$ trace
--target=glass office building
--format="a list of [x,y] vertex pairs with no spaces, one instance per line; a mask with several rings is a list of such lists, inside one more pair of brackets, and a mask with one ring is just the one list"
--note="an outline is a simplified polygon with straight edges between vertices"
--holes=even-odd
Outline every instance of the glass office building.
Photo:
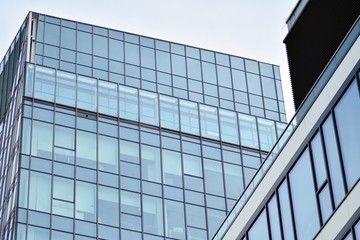
[[285,128],[286,122],[279,70],[278,66],[207,50],[30,12],[0,66],[0,239],[38,240],[47,239],[65,240],[118,239],[186,239],[190,240],[211,239],[214,234]]
[[[270,239],[337,239],[356,240],[360,239],[360,149],[360,92],[360,1],[299,1],[288,21],[289,32],[284,41],[287,48],[292,84],[297,112],[278,142],[277,142],[253,179],[251,188],[245,190],[216,234],[215,239],[239,239],[243,240]],[[319,21],[313,21],[316,15]]]

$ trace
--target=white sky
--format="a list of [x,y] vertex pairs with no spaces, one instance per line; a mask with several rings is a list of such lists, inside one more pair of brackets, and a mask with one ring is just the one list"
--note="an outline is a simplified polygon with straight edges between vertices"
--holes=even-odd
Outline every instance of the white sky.
[[54,1],[50,0],[1,0],[0,19],[0,59],[2,59],[26,16],[29,11],[38,12],[59,17],[111,28],[194,46],[240,56],[274,64],[280,66],[287,116],[289,121],[293,115],[294,111],[285,46],[283,42],[287,32],[286,20],[295,6],[298,0],[166,0],[71,0]]

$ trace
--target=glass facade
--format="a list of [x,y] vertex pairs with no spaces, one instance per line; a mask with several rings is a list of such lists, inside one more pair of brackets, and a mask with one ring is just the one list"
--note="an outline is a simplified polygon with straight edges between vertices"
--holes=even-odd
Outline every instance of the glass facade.
[[[249,239],[265,239],[288,239],[313,239],[320,229],[327,221],[346,196],[358,182],[360,177],[360,164],[358,160],[359,152],[360,130],[358,126],[360,119],[358,112],[360,108],[359,77],[359,71],[323,122],[319,125],[316,132],[306,146],[301,155],[266,205],[264,209],[247,232],[244,238]],[[359,239],[357,222],[341,239]],[[264,230],[264,221],[269,223],[269,229]]]
[[32,23],[31,50],[27,59],[35,59],[19,65],[19,73],[15,97],[16,115],[1,122],[0,135],[3,146],[0,151],[3,161],[0,169],[11,169],[11,184],[5,185],[5,180],[0,184],[16,194],[1,195],[5,205],[13,208],[2,207],[1,221],[9,225],[0,224],[1,239],[73,239],[80,240],[103,239],[181,239],[194,240],[211,238],[259,167],[286,125],[283,97],[278,66],[193,47],[43,15],[31,12]]

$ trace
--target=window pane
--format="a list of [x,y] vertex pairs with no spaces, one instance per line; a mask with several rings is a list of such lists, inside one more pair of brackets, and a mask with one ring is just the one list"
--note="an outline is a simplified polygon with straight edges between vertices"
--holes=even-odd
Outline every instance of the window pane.
[[271,236],[272,239],[282,239],[281,234],[280,221],[278,208],[277,197],[278,196],[274,195],[268,204],[268,216],[270,224],[270,228]]
[[129,213],[133,215],[137,215],[139,216],[141,215],[140,198],[140,194],[131,192],[125,191],[122,190],[120,195],[121,197],[121,211],[124,212]]
[[172,55],[172,68],[173,74],[186,77],[186,71],[185,58],[181,56],[173,54]]
[[168,128],[174,130],[179,130],[179,115],[178,102],[177,98],[168,97],[160,95],[160,107],[161,127],[166,128]]
[[230,164],[224,163],[224,174],[225,180],[226,194],[228,198],[237,199],[239,198],[240,194],[243,190],[244,189],[243,185],[242,168],[241,166]]
[[248,239],[251,240],[255,240],[262,239],[267,240],[265,239],[270,239],[268,229],[267,219],[267,215],[265,210],[262,211],[248,232]]
[[360,153],[360,130],[359,126],[360,118],[360,101],[359,92],[356,80],[354,80],[335,108],[334,110],[335,114],[341,152],[343,159],[345,174],[346,176],[348,189],[351,189],[352,187],[360,177],[360,163],[359,159]]
[[131,120],[138,121],[138,94],[137,89],[133,88],[126,87],[121,85],[119,85],[119,116],[122,118]]
[[225,67],[217,65],[218,82],[220,86],[229,87],[227,88],[232,88],[232,82],[231,77],[230,68]]
[[239,114],[238,117],[240,128],[241,145],[249,147],[258,149],[259,147],[257,131],[256,118],[252,116],[241,114]]
[[81,76],[78,76],[78,98],[77,100],[78,108],[80,108],[92,111],[96,111],[97,109],[97,83],[96,79],[89,78]]
[[92,221],[92,222],[96,221],[96,185],[79,181],[76,181],[76,211],[75,218],[83,220]]
[[34,78],[35,66],[31,64],[28,63],[27,65],[26,74],[25,92],[25,96],[33,97]]
[[29,208],[35,210],[46,212],[50,213],[50,209],[51,187],[51,175],[35,172],[30,172],[30,176],[29,203]]
[[204,159],[205,182],[205,184],[206,193],[208,193],[216,195],[224,196],[223,177],[221,162]]
[[270,151],[274,144],[276,140],[276,136],[275,123],[274,121],[258,118],[258,125],[260,141],[261,150]]
[[74,129],[58,126],[56,124],[55,129],[55,146],[57,146],[70,149],[74,149],[74,141],[75,143],[74,137],[75,139],[74,134],[75,134]]
[[332,191],[334,196],[335,208],[339,204],[345,195],[345,191],[343,181],[339,156],[333,122],[332,115],[330,115],[327,119],[322,126],[326,153],[330,176]]
[[199,135],[199,123],[198,106],[196,103],[180,100],[180,108],[181,126],[181,130],[188,133],[192,134]]
[[321,191],[319,194],[319,199],[321,211],[322,223],[325,223],[332,213],[333,211],[331,200],[331,197],[329,189],[329,184],[326,184],[326,185]]
[[104,224],[118,227],[119,225],[119,196],[118,189],[115,189],[107,187],[99,186],[98,191],[98,222]]
[[325,161],[323,149],[322,144],[321,135],[319,131],[315,136],[311,142],[311,149],[313,160],[315,171],[316,177],[317,187],[318,189],[327,178],[326,174]]
[[99,112],[105,114],[114,116],[118,116],[118,100],[117,92],[118,86],[115,84],[102,81],[98,81],[99,93]]
[[183,154],[184,173],[187,174],[196,176],[201,177],[203,176],[202,169],[202,162],[200,157],[186,154]]
[[120,140],[120,160],[139,164],[139,144],[137,143],[132,142],[123,140]]
[[99,170],[115,173],[118,173],[118,139],[99,135],[98,138],[99,155],[98,162],[98,166]]
[[64,27],[62,27],[61,30],[61,47],[70,49],[75,50],[76,48],[76,30]]
[[236,116],[236,113],[220,109],[219,111],[220,121],[221,133],[221,137],[222,141],[226,141],[232,143],[239,144],[238,128]]
[[316,203],[315,188],[313,184],[313,179],[309,153],[308,149],[306,149],[298,160],[293,168],[289,174],[290,185],[292,200],[292,205],[294,213],[294,217],[296,229],[297,239],[310,239],[314,237],[320,226],[319,223],[317,206]]
[[60,71],[57,71],[56,76],[56,101],[57,103],[71,106],[75,106],[76,92],[76,78],[75,74],[68,73]]
[[31,143],[32,155],[46,158],[51,159],[52,157],[53,135],[53,128],[52,124],[37,121],[33,121],[32,139]]
[[280,207],[280,212],[282,224],[284,239],[288,240],[289,239],[290,240],[294,239],[294,234],[293,230],[292,217],[290,205],[288,187],[286,179],[281,185],[278,190],[279,203]]
[[77,130],[76,147],[77,147],[76,152],[76,157],[77,165],[89,167],[94,168],[96,168],[96,157],[97,153],[96,134],[91,133]]
[[171,72],[170,61],[170,54],[166,52],[160,51],[156,51],[156,62],[157,70],[170,73]]
[[258,94],[256,95],[261,95],[262,93],[261,88],[260,79],[259,75],[251,74],[252,73],[248,73],[246,74],[247,78],[248,88],[249,93]]
[[140,91],[140,110],[141,122],[146,123],[153,125],[159,125],[159,120],[158,113],[159,115],[158,106],[158,96],[157,94],[143,91]]
[[92,35],[89,33],[84,32],[80,31],[77,31],[77,50],[82,52],[91,54],[92,52]]
[[127,63],[136,64],[134,65],[139,65],[139,46],[137,45],[131,44],[129,43],[125,43],[125,62]]
[[163,179],[164,183],[170,185],[180,187],[182,187],[182,172],[181,161],[181,157],[180,153],[172,151],[164,150],[162,150],[163,171]]
[[215,65],[206,62],[202,62],[203,77],[203,81],[208,83],[217,84],[216,73]]
[[160,153],[160,149],[156,147],[146,146],[148,145],[142,145],[141,148],[141,154],[142,154],[141,158],[142,164],[141,162],[142,172],[142,179],[148,180],[150,181],[161,182],[161,168]]
[[234,89],[240,90],[246,92],[247,92],[247,85],[246,81],[245,72],[233,69],[232,70],[233,83]]
[[37,66],[36,66],[34,94],[34,97],[37,98],[48,101],[54,101],[55,89],[55,70],[48,68]]
[[109,41],[109,58],[115,60],[124,62],[124,46],[122,41],[120,41],[113,39],[110,38]]
[[270,98],[276,99],[276,95],[275,80],[271,78],[261,76],[263,95]]
[[143,208],[143,224],[144,232],[150,233],[158,235],[162,235],[164,234],[163,227],[163,214],[162,199],[154,197],[143,195],[143,202],[142,200]]
[[108,38],[96,35],[95,34],[93,38],[94,42],[94,55],[100,56],[106,58],[108,58]]
[[179,239],[185,239],[185,232],[184,213],[184,207],[183,203],[175,202],[176,201],[165,200],[165,218],[166,236],[169,237]]
[[217,108],[212,107],[203,105],[200,105],[200,109],[201,129],[201,136],[206,137],[219,140],[219,130],[218,115]]
[[46,23],[45,24],[45,35],[44,33],[45,40],[44,38],[45,43],[52,44],[50,45],[55,45],[59,46],[60,42],[60,26],[52,24]]

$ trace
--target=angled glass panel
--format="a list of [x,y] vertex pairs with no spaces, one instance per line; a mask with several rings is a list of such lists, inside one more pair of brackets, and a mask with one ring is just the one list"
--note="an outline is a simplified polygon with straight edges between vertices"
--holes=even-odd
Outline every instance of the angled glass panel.
[[69,73],[60,71],[56,71],[56,103],[62,104],[75,107],[76,102],[76,75],[74,74]]
[[118,116],[118,101],[117,90],[118,88],[117,84],[109,83],[110,82],[99,81],[98,84],[98,94],[99,98],[98,103],[98,111],[101,113],[114,116]]
[[360,177],[360,163],[359,159],[360,153],[360,130],[359,126],[360,120],[360,99],[358,87],[356,79],[354,80],[335,108],[334,111],[336,120],[336,124],[338,132],[339,140],[344,168],[347,182],[348,189],[351,189],[352,187]]
[[294,166],[290,172],[289,177],[292,201],[296,231],[297,239],[310,239],[314,237],[320,227],[319,222],[317,206],[316,202],[315,189],[313,182],[312,168],[311,167],[309,152],[308,147],[303,153]]
[[285,179],[278,189],[278,196],[279,200],[280,212],[281,219],[284,238],[285,239],[293,240],[294,239],[294,233],[292,220],[292,216],[289,197],[288,185],[286,179]]
[[34,80],[35,66],[33,64],[29,64],[29,62],[26,67],[26,73],[25,90],[25,96],[32,97],[33,97],[33,95]]
[[198,104],[196,103],[191,102],[182,100],[180,100],[180,109],[181,127],[181,131],[192,134],[199,135],[199,121]]
[[34,97],[42,100],[49,101],[54,101],[55,89],[55,70],[53,69],[43,67],[39,66],[36,66],[35,71],[35,76],[34,93]]
[[122,118],[131,120],[138,121],[139,117],[138,116],[138,107],[139,103],[138,98],[138,93],[137,89],[119,85],[119,117]]
[[181,156],[179,152],[172,151],[166,150],[162,150],[163,173],[163,180],[165,184],[180,187],[182,187],[182,173]]
[[143,228],[144,232],[153,234],[158,235],[162,235],[164,234],[163,223],[163,208],[162,199],[160,198],[143,195],[142,207],[143,213],[142,215],[143,219]]
[[316,176],[317,188],[321,188],[320,187],[327,178],[326,173],[325,161],[323,148],[322,144],[321,134],[319,130],[311,142],[311,147],[312,157],[314,165],[315,175]]
[[99,150],[98,163],[98,169],[103,171],[115,173],[118,173],[118,139],[110,137],[99,135],[98,138],[98,146]]
[[278,208],[277,197],[275,194],[270,201],[268,203],[268,216],[270,224],[271,239],[282,239],[281,234],[281,230],[279,214]]
[[86,77],[82,76],[78,76],[77,81],[78,79],[77,100],[77,107],[80,108],[92,111],[96,111],[97,109],[97,83],[96,79]]
[[153,147],[145,145],[141,145],[141,161],[142,175],[142,179],[161,183],[161,166],[160,153],[160,149],[156,147]]
[[76,211],[75,214],[75,218],[78,219],[94,222],[96,221],[96,206],[97,206],[96,202],[97,196],[96,185],[79,181],[76,181],[76,198],[75,207]]
[[260,143],[261,150],[270,151],[274,144],[276,140],[276,134],[275,123],[274,121],[260,118],[258,118],[258,127],[259,131]]
[[219,140],[219,130],[218,113],[217,108],[204,105],[200,105],[200,109],[201,129],[201,136],[206,137],[214,139]]
[[160,109],[161,127],[175,130],[179,130],[179,116],[178,99],[161,95],[160,96]]
[[239,113],[238,117],[240,129],[241,145],[249,147],[258,149],[259,147],[257,129],[256,118],[252,116]]
[[220,120],[221,136],[222,141],[231,142],[229,143],[239,144],[239,136],[238,125],[237,121],[236,114],[235,112],[228,111],[221,109],[219,111]]
[[159,120],[158,99],[158,95],[154,93],[142,91],[139,92],[140,98],[140,120],[141,122],[149,124],[158,126],[159,124]]

